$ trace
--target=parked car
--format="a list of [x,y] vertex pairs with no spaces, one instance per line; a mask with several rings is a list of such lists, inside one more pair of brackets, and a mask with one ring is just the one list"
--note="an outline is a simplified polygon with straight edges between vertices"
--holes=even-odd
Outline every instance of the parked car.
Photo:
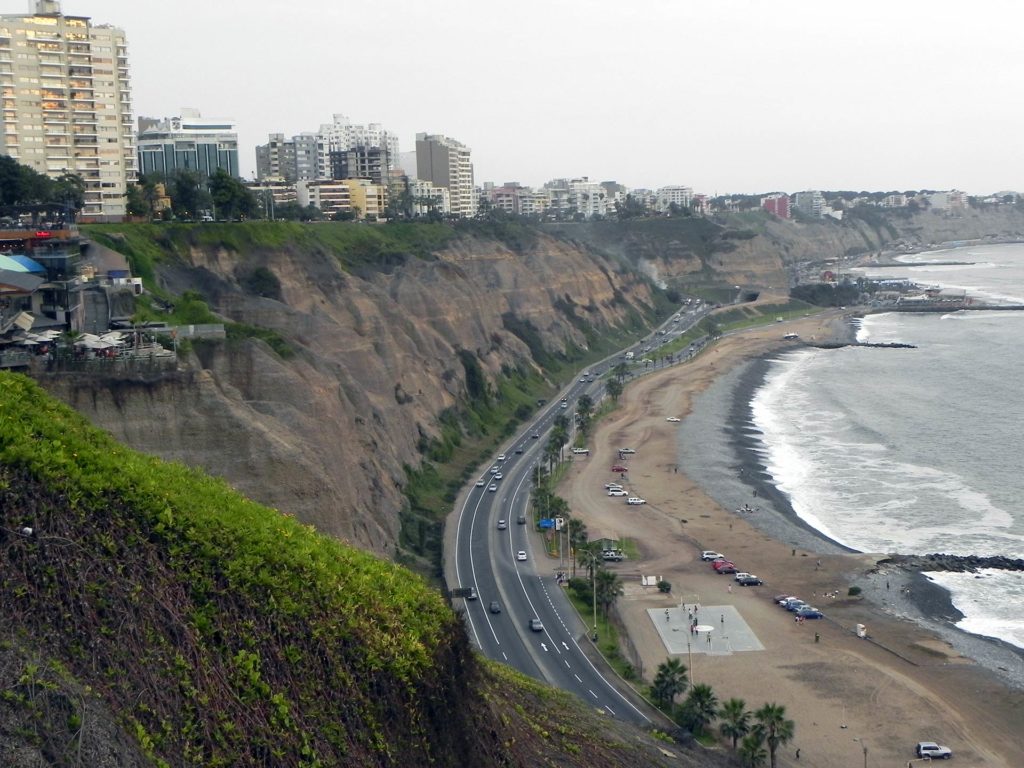
[[527,555],[526,551],[521,550],[517,552],[516,557],[517,561],[527,561]]
[[739,586],[759,586],[763,584],[763,582],[760,578],[752,574],[750,574],[742,579],[738,580]]
[[736,567],[734,564],[726,562],[726,563],[716,568],[717,573],[721,575],[724,574],[731,574],[736,573]]
[[538,618],[534,618],[529,621],[529,627],[532,631],[537,632],[541,632],[544,628],[542,622]]
[[626,503],[629,505],[641,505],[646,504],[646,500],[642,498],[638,497],[628,497]]
[[619,451],[620,454],[635,454],[636,450],[632,448],[620,448]]
[[783,601],[790,599],[793,596],[786,594],[781,594],[773,596],[773,602],[777,604],[781,605]]
[[784,606],[787,611],[794,613],[801,609],[806,607],[810,607],[809,604],[804,601],[797,599],[790,601]]
[[624,560],[624,555],[621,551],[615,550],[605,550],[602,554],[603,560],[608,561],[614,561],[616,562]]
[[500,604],[496,601],[491,601],[489,604],[489,612],[493,614],[497,614],[501,612]]
[[740,579],[751,575],[751,573],[738,571],[734,576],[734,580],[738,582]]
[[608,492],[608,496],[628,496],[628,492],[623,489],[619,488],[617,489],[610,489]]
[[623,473],[628,472],[628,468],[624,466],[620,465],[613,465],[610,469],[610,471],[618,473]]
[[572,453],[576,455],[589,455],[589,449],[585,448],[573,448]]
[[504,519],[499,519],[497,523],[497,529],[499,530],[503,530],[507,529],[507,521]]
[[948,759],[952,757],[952,750],[946,746],[942,746],[935,742],[919,742],[916,746],[916,753],[919,758],[928,757],[932,759]]
[[712,568],[717,571],[724,567],[730,567],[734,569],[731,572],[735,573],[735,565],[731,561],[724,559],[717,559],[712,562]]
[[823,613],[819,610],[810,606],[805,606],[795,611],[797,617],[805,619],[819,619],[823,618]]
[[724,559],[724,555],[715,551],[707,550],[701,552],[701,559],[705,561],[713,561],[719,559]]
[[470,587],[469,592],[466,596],[465,600],[477,600],[478,596],[474,587]]
[[616,483],[607,483],[603,486],[606,490],[619,489],[619,490],[623,489],[623,485]]
[[669,417],[665,420],[668,422],[674,423],[678,423],[682,420],[681,419],[677,417]]

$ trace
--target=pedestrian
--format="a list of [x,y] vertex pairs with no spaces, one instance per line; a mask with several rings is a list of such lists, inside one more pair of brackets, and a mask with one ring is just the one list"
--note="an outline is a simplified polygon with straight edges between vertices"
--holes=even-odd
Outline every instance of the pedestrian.
[[730,583],[727,587],[727,590],[730,595],[732,592],[732,587]]
[[797,748],[795,754],[795,759],[799,760],[800,758],[800,752],[801,752],[800,748]]
[[722,614],[721,617],[721,623],[723,626],[724,628],[724,614]]
[[889,580],[886,580],[886,586],[887,592],[890,588],[890,584]]
[[666,608],[664,613],[665,613],[666,622],[670,621],[670,618],[669,609]]

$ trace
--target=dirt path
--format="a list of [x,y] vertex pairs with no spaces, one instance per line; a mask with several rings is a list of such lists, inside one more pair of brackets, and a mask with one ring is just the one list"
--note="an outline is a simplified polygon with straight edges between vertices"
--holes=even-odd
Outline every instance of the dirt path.
[[[718,505],[676,466],[677,425],[666,421],[667,416],[686,417],[694,397],[730,367],[782,344],[779,325],[725,337],[696,361],[648,376],[628,386],[615,413],[596,427],[589,458],[578,457],[560,490],[576,515],[586,522],[591,539],[628,537],[636,541],[639,557],[612,566],[627,581],[626,593],[619,601],[618,610],[628,629],[628,654],[649,680],[668,653],[646,610],[676,607],[681,600],[736,607],[766,650],[719,655],[681,655],[695,680],[711,684],[720,700],[740,696],[752,710],[767,702],[782,703],[797,726],[795,741],[779,750],[779,765],[837,767],[862,766],[867,745],[867,766],[902,766],[912,757],[915,742],[934,739],[950,745],[959,765],[1019,768],[1024,762],[1024,697],[917,625],[891,617],[845,595],[852,575],[870,568],[875,560],[869,555],[824,555],[792,549],[753,528],[743,517]],[[730,577],[717,575],[699,557],[701,548],[724,550],[738,565],[764,578],[764,587],[739,588]],[[622,498],[608,497],[602,484],[618,477],[608,471],[623,446],[638,451],[623,458],[629,469],[627,487],[647,500],[646,506],[627,506]],[[775,593],[813,595],[830,619],[800,623],[770,600]],[[785,331],[822,339],[829,337],[834,315],[786,324]],[[674,585],[671,597],[640,586],[639,574],[660,576]],[[871,640],[859,639],[852,630],[857,622],[869,623]],[[833,591],[844,597],[824,598]]]

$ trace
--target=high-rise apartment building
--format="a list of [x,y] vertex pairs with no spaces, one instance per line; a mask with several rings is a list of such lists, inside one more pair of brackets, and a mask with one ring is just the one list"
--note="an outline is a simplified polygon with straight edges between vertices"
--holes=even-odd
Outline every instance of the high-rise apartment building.
[[220,168],[236,178],[239,174],[238,157],[238,140],[234,122],[226,119],[203,119],[197,110],[182,108],[181,116],[157,120],[140,116],[137,143],[140,174],[161,173],[166,175],[178,170],[196,171],[206,176],[211,175]]
[[445,136],[423,133],[419,133],[416,138],[417,178],[449,190],[451,214],[460,217],[473,217],[476,212],[476,197],[474,188],[473,167],[470,158],[470,149],[459,142]]
[[297,181],[296,145],[294,140],[285,140],[284,135],[280,133],[269,134],[268,144],[256,146],[257,177],[260,181],[277,180],[282,180],[293,183]]
[[137,177],[126,39],[123,30],[107,25],[92,25],[89,17],[63,15],[59,0],[36,0],[29,15],[0,15],[0,93],[3,99],[0,114],[0,152],[52,178],[69,172],[83,178],[85,203],[79,215],[85,220],[118,220],[125,215],[127,185]]
[[765,197],[761,199],[761,207],[769,213],[779,218],[787,220],[791,218],[790,207],[790,199],[788,195],[783,193],[777,193]]
[[399,156],[399,145],[397,136],[386,130],[378,123],[363,125],[353,124],[345,115],[334,114],[332,123],[320,125],[319,136],[321,151],[324,155],[325,169],[328,178],[330,174],[330,153],[346,151],[358,147],[386,149],[388,162],[387,170],[391,170],[395,161]]

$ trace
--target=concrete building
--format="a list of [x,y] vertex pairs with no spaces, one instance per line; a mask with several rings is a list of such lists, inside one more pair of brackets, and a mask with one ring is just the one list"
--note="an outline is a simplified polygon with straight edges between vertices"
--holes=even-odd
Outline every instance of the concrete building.
[[279,133],[269,134],[268,144],[256,146],[257,179],[261,181],[279,180],[293,183],[297,181],[296,147],[294,140],[286,140],[283,134]]
[[361,145],[342,150],[335,150],[330,152],[331,179],[367,179],[378,185],[385,184],[388,177],[390,162],[386,148]]
[[886,208],[899,208],[906,207],[908,202],[906,195],[897,193],[888,195],[881,201],[881,207]]
[[443,187],[439,187],[428,181],[413,178],[408,180],[408,188],[412,203],[412,215],[416,217],[425,216],[432,212],[436,212],[446,216],[451,214],[451,207],[449,190]]
[[450,211],[452,215],[460,217],[473,217],[476,212],[476,197],[474,188],[473,169],[470,157],[471,152],[469,148],[457,141],[446,136],[423,133],[418,133],[416,139],[417,170],[416,177],[448,190],[450,199]]
[[297,182],[296,187],[298,204],[303,207],[314,206],[330,218],[340,213],[348,213],[352,212],[351,193],[349,185],[344,180],[312,180]]
[[354,124],[343,114],[334,114],[332,123],[321,124],[318,134],[319,148],[321,155],[321,178],[331,178],[331,153],[344,151],[359,147],[386,149],[388,165],[386,170],[391,170],[400,153],[397,135],[385,130],[380,123],[372,123],[365,125]]
[[828,212],[828,207],[824,196],[820,191],[814,190],[798,192],[795,194],[793,203],[795,208],[805,214],[817,218],[822,218]]
[[949,191],[942,191],[928,194],[926,198],[931,209],[938,212],[957,213],[964,212],[969,206],[968,195],[962,191],[954,190]]
[[605,217],[609,210],[608,195],[602,184],[589,181],[588,176],[577,179],[573,179],[568,182],[570,208],[574,213],[582,215],[586,219],[591,219],[597,216]]
[[655,194],[655,200],[654,204],[655,210],[661,213],[667,213],[673,210],[673,206],[683,209],[690,208],[692,203],[694,194],[693,189],[685,186],[667,186],[658,189]]
[[140,117],[137,144],[139,173],[143,175],[154,173],[170,174],[177,170],[197,171],[207,177],[220,168],[235,177],[239,176],[237,132],[233,120],[203,118],[197,110],[182,108],[180,117],[165,118],[161,120]]
[[373,183],[365,179],[352,179],[342,180],[349,190],[350,211],[356,214],[356,218],[374,221],[384,218],[387,204],[387,186]]
[[36,0],[29,15],[0,15],[0,91],[3,100],[0,115],[0,152],[47,176],[56,177],[66,173],[76,174],[83,179],[85,202],[79,216],[86,221],[121,220],[125,214],[127,185],[135,181],[137,172],[126,40],[123,30],[107,25],[92,25],[89,17],[63,15],[59,0]]
[[516,182],[507,182],[499,187],[489,183],[485,183],[481,195],[481,199],[485,199],[495,208],[511,215],[538,216],[547,208],[548,197],[543,193],[537,192]]
[[780,193],[764,197],[761,201],[761,207],[769,213],[781,219],[787,220],[791,218],[790,205],[790,199],[788,195]]

